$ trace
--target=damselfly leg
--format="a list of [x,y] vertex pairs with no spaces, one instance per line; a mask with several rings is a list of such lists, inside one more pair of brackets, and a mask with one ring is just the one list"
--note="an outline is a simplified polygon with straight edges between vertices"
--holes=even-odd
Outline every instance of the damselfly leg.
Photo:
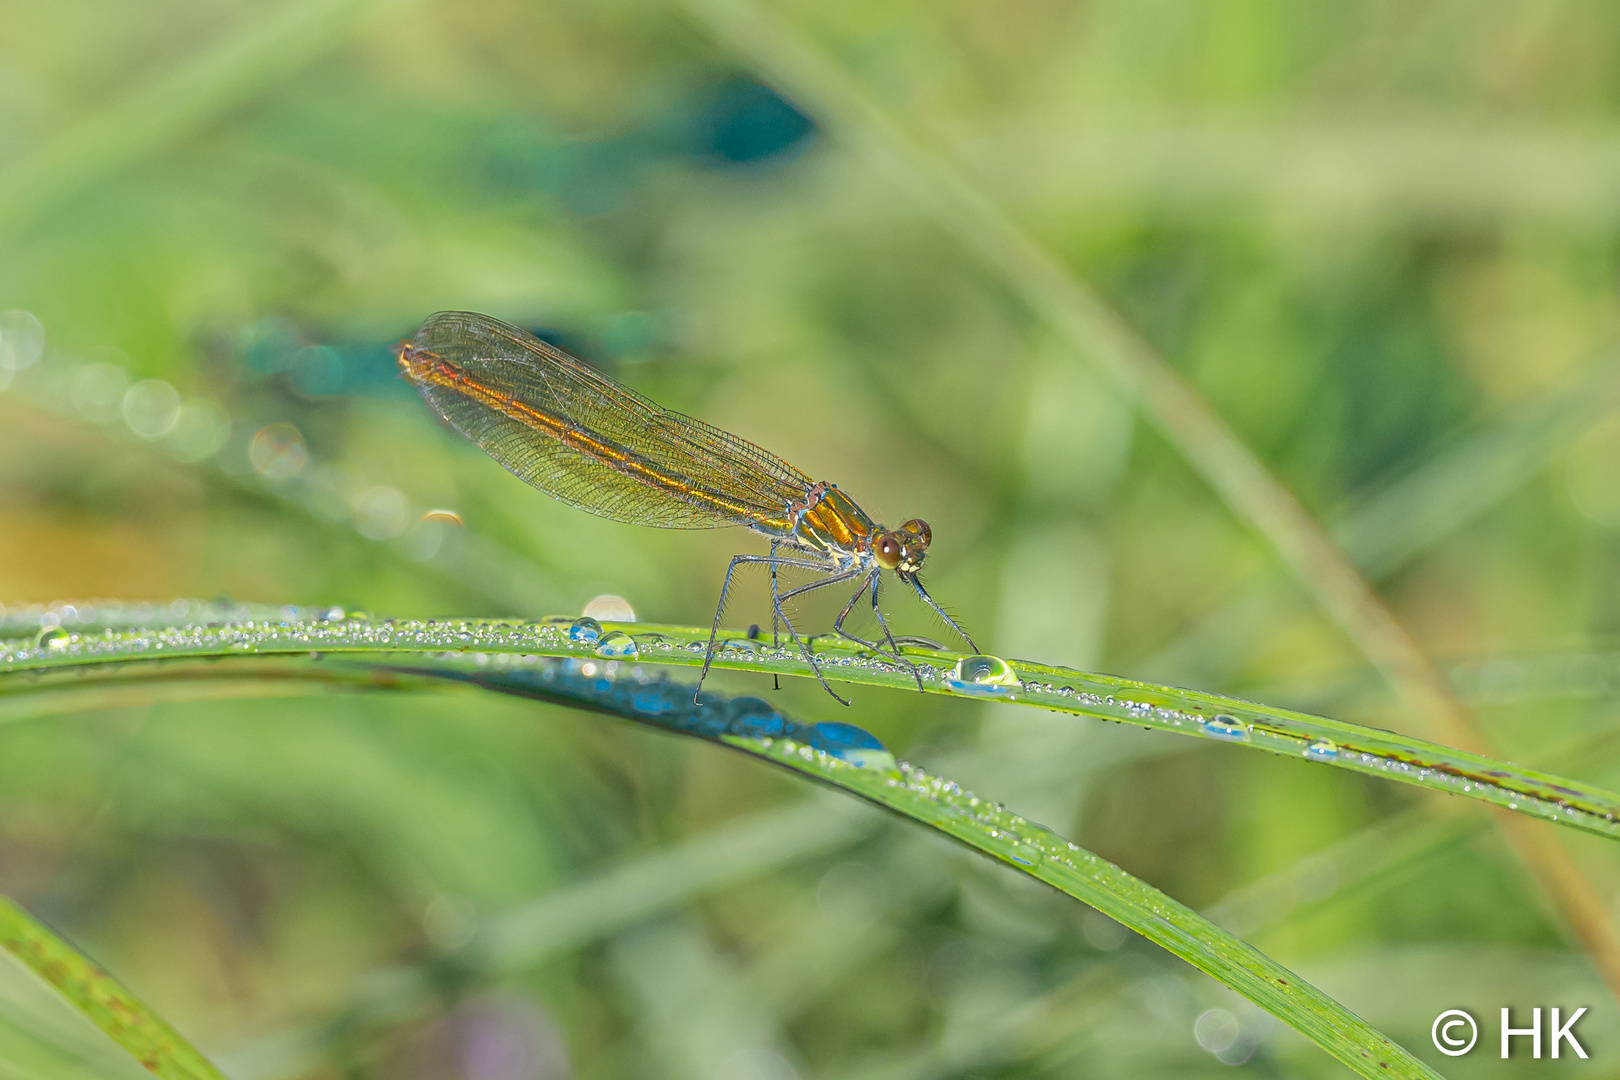
[[[820,662],[798,631],[783,607],[787,602],[824,588],[865,576],[833,622],[833,630],[838,636],[888,658],[910,670],[920,690],[925,689],[920,667],[903,653],[880,607],[881,572],[824,558],[793,545],[789,551],[804,551],[804,555],[782,555],[779,549],[788,545],[773,539],[770,555],[737,555],[729,562],[713,621],[698,684],[700,691],[717,652],[718,632],[737,567],[760,563],[770,567],[773,643],[779,642],[779,630],[784,627],[827,693],[842,704],[850,704],[828,684]],[[862,597],[867,595],[884,640],[880,643],[866,640],[846,629],[845,623]],[[977,653],[977,646],[950,615],[938,606],[915,576],[903,576],[928,606]],[[821,579],[783,591],[780,586],[780,569],[802,569],[826,575]]]
[[815,590],[848,581],[862,573],[862,568],[858,565],[839,570],[836,565],[825,570],[830,575],[818,581],[794,588],[774,599],[775,617],[780,618],[807,661],[812,667],[823,688],[836,700],[847,706],[849,702],[834,691],[826,681],[819,661],[806,643],[802,641],[782,605],[788,601]]
[[[774,648],[779,646],[779,621],[776,613],[779,607],[778,576],[778,569],[775,561],[781,541],[772,538],[770,549],[770,553],[772,560],[770,571],[772,596],[772,643]],[[773,672],[773,690],[780,690],[779,676]]]
[[[898,664],[907,668],[917,682],[920,691],[924,688],[919,666],[903,655],[879,607],[878,598],[881,585],[881,572],[872,571],[846,604],[834,622],[834,631],[842,637],[873,651],[879,655],[890,657]],[[888,644],[887,649],[875,642],[870,642],[846,630],[844,623],[862,596],[870,593],[873,612]]]
[[725,576],[696,690],[700,691],[716,653],[718,633],[735,571],[739,565],[768,564],[771,568],[773,583],[773,638],[779,623],[786,626],[791,637],[815,672],[824,689],[842,704],[850,704],[831,689],[822,674],[820,665],[782,609],[783,602],[806,590],[801,589],[778,595],[775,585],[777,568],[803,569],[833,575],[808,587],[813,588],[849,579],[853,573],[839,574],[837,564],[828,560],[777,555],[773,543],[773,554],[765,556],[745,554],[734,556],[730,562]]
[[951,616],[943,610],[935,600],[929,595],[916,575],[901,575],[901,580],[906,581],[912,585],[921,598],[950,628],[956,632],[976,655],[980,651],[971,638]]

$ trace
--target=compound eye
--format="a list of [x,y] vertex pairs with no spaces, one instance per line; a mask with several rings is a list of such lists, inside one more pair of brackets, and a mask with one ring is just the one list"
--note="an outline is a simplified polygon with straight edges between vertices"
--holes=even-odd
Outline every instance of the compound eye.
[[898,566],[902,552],[902,544],[894,533],[882,533],[875,541],[872,548],[875,561],[883,568],[893,570]]
[[912,519],[901,525],[901,530],[914,535],[916,545],[925,550],[931,542],[931,529],[927,522],[920,519]]

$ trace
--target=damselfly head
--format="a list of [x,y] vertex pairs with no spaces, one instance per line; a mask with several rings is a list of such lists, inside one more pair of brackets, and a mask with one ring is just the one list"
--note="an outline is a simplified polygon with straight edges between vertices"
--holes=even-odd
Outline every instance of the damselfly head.
[[903,544],[899,533],[886,531],[878,534],[873,540],[871,548],[874,560],[881,568],[893,570],[898,567],[902,558]]
[[910,519],[902,525],[898,531],[908,537],[909,545],[920,551],[926,551],[931,541],[931,529],[927,522],[920,519]]
[[931,530],[927,523],[919,519],[910,519],[897,530],[880,532],[872,541],[872,552],[874,560],[880,567],[909,575],[917,572],[925,557],[927,548],[931,540]]

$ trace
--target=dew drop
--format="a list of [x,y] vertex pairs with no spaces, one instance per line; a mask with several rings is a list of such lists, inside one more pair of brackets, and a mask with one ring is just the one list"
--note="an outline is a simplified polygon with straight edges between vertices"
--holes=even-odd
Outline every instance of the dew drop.
[[596,619],[589,617],[582,617],[573,621],[569,628],[569,637],[571,641],[586,644],[595,644],[602,636],[602,626]]
[[654,687],[638,691],[632,695],[631,705],[637,712],[650,717],[659,717],[675,711],[677,706],[666,687]]
[[1303,751],[1304,756],[1311,760],[1322,761],[1333,761],[1337,759],[1338,749],[1335,743],[1326,739],[1318,739],[1311,742]]
[[753,738],[773,738],[788,734],[788,723],[782,715],[766,701],[755,697],[738,697],[725,705],[726,731],[731,734]]
[[1201,721],[1205,733],[1213,738],[1229,741],[1248,741],[1250,734],[1249,725],[1228,714],[1220,714]]
[[59,627],[54,626],[43,629],[36,635],[34,644],[37,649],[53,652],[65,649],[71,644],[71,636],[69,632]]
[[820,722],[812,726],[810,744],[834,757],[861,768],[887,772],[898,772],[898,767],[895,758],[876,737],[858,726],[839,722]]
[[[609,658],[633,658],[639,655],[638,647],[634,638],[621,631],[613,630],[601,635],[594,648],[596,655]],[[582,619],[581,622],[592,621]]]
[[946,681],[948,686],[955,692],[972,696],[989,696],[1002,695],[1019,688],[1021,683],[1006,662],[998,657],[987,655],[976,655],[961,658]]

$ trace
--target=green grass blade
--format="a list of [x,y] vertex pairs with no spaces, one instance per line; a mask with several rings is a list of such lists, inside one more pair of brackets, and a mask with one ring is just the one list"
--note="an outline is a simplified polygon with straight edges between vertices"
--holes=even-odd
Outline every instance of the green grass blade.
[[951,838],[1094,907],[1239,992],[1298,1031],[1364,1077],[1432,1077],[1436,1074],[1338,1003],[1252,947],[1156,889],[1055,833],[953,783],[895,759],[864,731],[842,724],[797,724],[757,698],[706,695],[694,702],[692,685],[671,681],[638,665],[609,665],[592,660],[516,658],[505,663],[416,669],[418,674],[438,673],[503,693],[579,706],[716,742],[860,797]]
[[222,1074],[172,1028],[107,973],[10,900],[0,896],[0,946],[57,991],[93,1023],[138,1060],[151,1073],[166,1080],[224,1080]]
[[[1003,682],[977,683],[954,678],[956,654],[908,649],[928,692],[1010,702],[1252,747],[1480,801],[1607,837],[1620,837],[1620,795],[1589,784],[1378,729],[1216,695],[1013,660]],[[485,620],[373,621],[340,617],[316,622],[273,621],[81,633],[60,628],[46,629],[34,638],[0,643],[0,714],[25,715],[29,706],[6,702],[13,694],[29,692],[47,709],[53,674],[82,687],[85,671],[131,661],[308,654],[409,653],[596,657],[596,643],[571,639],[566,617],[523,624]],[[855,684],[916,689],[908,669],[846,643],[817,640],[815,646],[830,679]],[[633,635],[636,658],[645,663],[699,666],[709,633],[701,628],[628,624],[616,628]],[[812,670],[799,653],[762,642],[727,637],[715,660],[716,667],[783,675],[808,675]]]
[[[705,694],[701,703],[693,701],[693,689],[638,664],[578,657],[543,657],[530,653],[445,654],[442,645],[408,661],[397,656],[381,662],[356,656],[334,656],[320,663],[352,681],[369,676],[381,686],[398,677],[450,680],[502,693],[591,709],[724,745],[857,796],[936,831],[1090,905],[1238,991],[1364,1076],[1433,1077],[1424,1065],[1327,996],[1231,934],[1128,873],[1050,831],[950,782],[897,761],[864,731],[841,724],[797,724],[755,697],[729,698]],[[523,922],[507,929],[521,942],[533,937],[534,926]],[[159,636],[172,655],[180,650],[184,632]],[[302,637],[319,636],[320,626],[280,627]],[[513,628],[537,637],[556,627]],[[447,624],[458,634],[471,634],[472,624]],[[500,936],[484,943],[501,948]],[[306,664],[289,656],[284,663]]]

